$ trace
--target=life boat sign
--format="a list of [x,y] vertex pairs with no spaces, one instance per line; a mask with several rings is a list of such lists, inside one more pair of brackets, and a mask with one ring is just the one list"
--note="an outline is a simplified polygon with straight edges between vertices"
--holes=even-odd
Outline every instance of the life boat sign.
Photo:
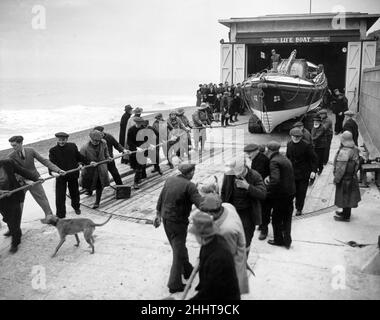
[[306,43],[325,42],[330,42],[330,37],[328,36],[295,36],[293,37],[278,37],[262,38],[262,43]]

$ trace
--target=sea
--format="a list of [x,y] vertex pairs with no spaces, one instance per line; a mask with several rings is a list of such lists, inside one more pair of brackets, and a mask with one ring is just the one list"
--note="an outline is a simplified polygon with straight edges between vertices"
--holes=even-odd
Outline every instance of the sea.
[[61,131],[69,133],[86,129],[95,126],[119,121],[124,111],[124,106],[129,104],[133,107],[143,107],[144,114],[181,107],[195,106],[196,100],[196,92],[199,82],[185,79],[166,80],[148,79],[135,80],[125,79],[45,79],[38,78],[25,79],[0,79],[0,150],[10,148],[8,138],[14,135],[22,135],[26,144],[54,137],[54,133]]

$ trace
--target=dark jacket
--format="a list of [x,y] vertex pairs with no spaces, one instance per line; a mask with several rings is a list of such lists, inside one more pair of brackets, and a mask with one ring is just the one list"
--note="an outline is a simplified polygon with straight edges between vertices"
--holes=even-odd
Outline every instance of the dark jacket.
[[[78,167],[80,162],[81,164],[86,162],[85,156],[81,155],[76,144],[68,142],[63,146],[56,145],[49,150],[49,160],[63,170],[66,171],[74,169]],[[64,178],[69,178],[78,179],[79,175],[79,171],[73,173],[65,175]],[[48,173],[51,173],[50,169]]]
[[[15,174],[20,175],[25,178],[33,181],[37,181],[40,176],[36,173],[28,170],[20,166],[11,159],[0,160],[0,168],[2,167],[4,169],[7,180],[7,185],[0,185],[0,190],[6,190],[10,191],[18,188],[21,186],[16,178]],[[0,213],[6,214],[16,205],[24,201],[25,195],[25,191],[20,191],[11,195],[11,196],[0,199]]]
[[[109,180],[107,163],[103,163],[95,167],[91,167],[87,168],[82,171],[82,188],[92,190],[96,189],[96,184],[99,177],[102,188],[109,186]],[[91,142],[86,143],[81,149],[80,152],[86,160],[86,164],[89,164],[91,161],[98,162],[108,159],[109,155],[107,146],[106,141],[102,139],[99,145],[99,149],[94,148]],[[99,152],[96,151],[99,150]]]
[[106,141],[108,150],[110,157],[114,158],[113,157],[113,148],[114,148],[121,153],[122,153],[124,149],[122,145],[118,143],[116,139],[110,134],[106,133],[104,133],[104,135],[103,139]]
[[351,118],[350,118],[344,123],[343,127],[343,131],[349,131],[352,133],[353,139],[354,142],[357,147],[358,145],[358,140],[359,132],[357,123]]
[[161,191],[156,208],[157,211],[161,213],[162,218],[174,222],[184,223],[189,224],[188,219],[193,203],[198,209],[203,198],[199,193],[194,183],[181,174],[180,175],[168,178],[165,183],[163,188]]
[[217,234],[210,242],[202,246],[200,250],[199,271],[199,278],[198,293],[190,300],[240,300],[240,294],[238,281],[233,257],[226,241],[222,236]]
[[335,205],[340,208],[356,208],[361,200],[361,196],[359,186],[357,175],[357,172],[359,168],[359,150],[356,146],[350,147],[346,147],[340,146],[340,147],[334,159],[334,182],[336,185],[335,201]]
[[287,158],[291,161],[293,167],[295,180],[308,180],[311,172],[317,172],[317,156],[314,151],[311,145],[301,140],[299,143],[295,143],[292,141],[288,142],[287,147],[286,154]]
[[332,109],[334,114],[344,113],[344,112],[348,110],[348,101],[346,97],[342,94],[338,96],[334,96],[332,99]]
[[220,111],[222,115],[230,114],[229,113],[229,111],[232,104],[232,97],[228,96],[224,96],[221,98],[220,107]]
[[126,137],[125,138],[126,133],[126,129],[128,121],[131,116],[131,114],[127,112],[125,112],[122,117],[120,121],[120,126],[119,139],[119,143],[123,146],[125,145],[125,141]]
[[288,158],[282,155],[278,152],[275,152],[269,157],[270,161],[270,181],[267,187],[267,197],[273,199],[286,197],[293,196],[296,190],[295,187],[295,181],[293,168],[292,164]]
[[[252,220],[255,225],[260,225],[262,221],[261,220],[261,201],[259,200],[264,200],[266,197],[266,188],[262,178],[258,172],[247,167],[248,171],[245,177],[244,177],[250,186],[246,192],[247,201],[251,201],[252,211]],[[236,177],[233,175],[224,175],[221,193],[222,202],[226,202],[234,205],[233,200],[232,202],[233,189],[235,182]]]
[[251,169],[253,169],[257,171],[261,176],[263,180],[270,174],[269,165],[270,162],[267,156],[261,152],[259,152],[256,157],[252,160],[251,165]]
[[194,127],[199,128],[212,124],[209,117],[207,111],[203,110],[197,110],[193,113],[192,118],[194,125]]
[[[139,147],[145,143],[145,142],[142,138],[144,137],[138,137],[138,131],[146,129],[142,127],[138,128],[134,125],[128,130],[127,139],[127,144],[129,148],[130,151],[136,151],[138,146]],[[138,163],[137,157],[137,153],[135,152],[130,155],[130,164],[133,169],[136,169],[138,166],[138,164],[144,164],[146,163]],[[141,162],[143,159],[141,155],[139,155],[139,162]]]
[[327,144],[327,138],[326,131],[325,127],[321,124],[318,128],[313,127],[311,133],[312,140],[314,148],[318,149],[321,148],[325,148]]

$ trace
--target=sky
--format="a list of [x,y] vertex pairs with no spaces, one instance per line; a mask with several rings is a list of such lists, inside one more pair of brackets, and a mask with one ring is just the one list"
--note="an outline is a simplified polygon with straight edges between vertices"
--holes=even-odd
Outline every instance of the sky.
[[[87,79],[110,78],[121,78],[133,80],[149,79],[213,79],[218,82],[220,59],[220,39],[228,40],[228,28],[218,23],[218,19],[237,17],[250,17],[269,14],[309,13],[309,0],[293,0],[289,1],[277,0],[268,1],[256,0],[61,0],[0,0],[0,78],[40,78],[44,79],[61,78],[82,78]],[[380,1],[376,0],[312,0],[312,12],[332,12],[336,6],[341,6],[346,11],[376,13],[380,13]],[[46,11],[46,20],[45,29],[37,29],[32,27],[37,20],[36,5],[41,5]]]

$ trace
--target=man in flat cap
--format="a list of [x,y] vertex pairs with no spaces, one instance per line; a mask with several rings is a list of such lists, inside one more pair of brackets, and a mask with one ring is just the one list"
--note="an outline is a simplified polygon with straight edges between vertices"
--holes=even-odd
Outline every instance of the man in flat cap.
[[[54,164],[66,171],[80,167],[86,160],[80,153],[76,144],[68,141],[69,134],[62,132],[55,133],[57,140],[57,144],[49,150],[49,160]],[[59,218],[66,218],[66,191],[68,187],[71,200],[71,205],[77,215],[81,213],[80,206],[79,183],[78,184],[79,174],[79,169],[78,171],[59,177],[56,180],[55,192],[56,214]]]
[[[106,142],[109,154],[109,155],[112,159],[114,157],[113,152],[113,148],[114,148],[121,153],[126,153],[127,151],[122,145],[118,143],[116,139],[110,134],[104,132],[104,127],[102,126],[98,126],[93,129],[102,133],[103,137],[103,138]],[[114,160],[112,161],[111,161],[107,164],[108,170],[111,174],[113,178],[116,185],[123,185],[122,180],[117,168]]]
[[[126,149],[130,150],[128,145],[127,142],[128,132],[131,127],[135,125],[135,123],[134,118],[137,117],[141,118],[141,115],[143,111],[143,109],[139,107],[136,107],[132,112],[134,115],[129,118],[126,126],[125,133],[125,140],[124,144],[122,143],[121,143],[125,148]],[[129,159],[129,156],[127,155],[123,158],[125,159]]]
[[327,110],[325,109],[321,109],[318,113],[318,114],[321,118],[322,122],[322,126],[325,128],[326,144],[326,145],[323,158],[323,164],[325,165],[328,163],[330,151],[331,143],[333,136],[334,131],[333,130],[333,125],[332,121],[328,116]]
[[185,112],[184,108],[179,108],[177,111],[177,116],[185,127],[187,131],[188,145],[188,150],[192,149],[191,148],[192,143],[191,142],[191,137],[190,133],[193,127],[191,123],[185,114]]
[[288,158],[279,153],[280,145],[277,141],[272,141],[267,144],[268,151],[268,155],[270,162],[270,177],[265,179],[267,187],[267,197],[270,202],[272,211],[272,223],[274,238],[273,240],[268,240],[269,245],[284,246],[289,249],[292,241],[291,236],[291,222],[293,211],[293,200],[296,192],[294,174],[293,168],[292,164]]
[[189,300],[240,300],[240,296],[239,285],[233,258],[227,243],[225,239],[219,234],[211,216],[203,212],[199,212],[193,215],[193,224],[189,231],[194,234],[201,247],[199,257],[199,284],[195,289],[199,292]]
[[[168,127],[167,123],[163,118],[163,117],[162,113],[158,113],[154,116],[155,120],[152,125],[152,126],[158,134],[158,143],[161,144],[161,147],[164,155],[169,161],[168,156],[168,141],[167,143],[168,137]],[[158,163],[159,163],[160,156],[159,158],[160,153],[160,146],[158,146],[156,150],[157,154]]]
[[141,147],[145,142],[138,136],[139,131],[144,130],[145,120],[140,117],[132,117],[135,124],[128,130],[127,141],[128,146],[130,151],[133,152],[130,156],[130,163],[131,167],[135,170],[134,183],[134,189],[140,189],[139,185],[142,179],[146,178],[146,158],[142,156],[144,155],[143,150]]
[[[41,156],[34,148],[30,147],[23,147],[23,140],[24,140],[22,136],[14,136],[9,139],[9,141],[14,151],[9,154],[8,157],[13,160],[23,168],[41,177],[35,166],[35,160],[39,161],[42,164],[47,167],[51,171],[62,175],[66,172],[54,164],[49,160]],[[28,189],[32,196],[42,209],[45,214],[45,218],[40,221],[45,223],[49,215],[53,215],[50,205],[42,184],[36,184]],[[21,178],[19,181],[22,185],[26,185],[26,181]]]
[[262,225],[261,201],[266,198],[266,188],[260,174],[247,166],[244,159],[236,158],[227,164],[222,186],[221,191],[221,197],[224,202],[232,204],[235,207],[240,218],[244,229],[246,242],[246,251],[248,256],[250,249],[251,242],[253,237],[256,225]]
[[291,162],[293,166],[295,182],[296,192],[295,198],[296,216],[301,215],[303,208],[309,183],[309,179],[314,179],[317,169],[317,157],[311,145],[306,143],[302,140],[303,136],[303,132],[298,128],[294,128],[290,130],[291,139],[287,145],[286,156]]
[[182,282],[181,274],[186,280],[190,277],[193,267],[189,261],[188,252],[186,246],[187,228],[190,220],[188,220],[193,203],[198,209],[203,199],[199,193],[196,186],[191,180],[194,176],[195,168],[195,164],[181,163],[178,168],[180,174],[167,179],[161,192],[156,207],[156,217],[153,224],[156,228],[160,225],[162,220],[166,234],[173,251],[173,259],[168,284],[167,283],[170,293],[180,292],[184,290],[185,285]]
[[314,152],[316,153],[318,161],[318,168],[317,173],[320,174],[322,173],[324,165],[325,150],[327,145],[327,133],[326,129],[322,124],[322,119],[319,114],[313,117],[313,127],[311,133],[313,144]]
[[358,146],[358,140],[359,134],[358,125],[354,119],[353,118],[355,114],[353,111],[349,110],[345,112],[344,113],[345,117],[345,121],[343,125],[343,132],[346,131],[352,132],[353,140],[356,146]]
[[344,116],[344,112],[348,110],[348,101],[344,94],[339,91],[339,89],[334,89],[334,94],[332,98],[332,109],[336,119],[335,124],[335,129],[334,127],[335,134],[337,134],[341,133],[343,129],[342,125],[343,125]]
[[[126,134],[126,129],[128,121],[132,114],[132,110],[133,110],[132,106],[128,105],[127,104],[124,108],[125,111],[121,118],[120,123],[119,142],[120,145],[125,146]],[[125,159],[122,158],[122,163],[126,163]]]
[[295,123],[294,122],[293,128],[299,128],[301,129],[303,133],[303,137],[302,140],[309,144],[313,144],[311,136],[311,133],[304,127],[304,123],[300,121],[299,121]]
[[[269,161],[268,157],[263,153],[265,152],[260,152],[260,146],[256,144],[249,144],[244,147],[244,151],[247,156],[251,162],[250,168],[257,171],[261,176],[264,182],[266,177],[268,177],[270,172],[269,169]],[[268,203],[267,198],[261,201],[262,222],[259,228],[260,231],[259,240],[265,240],[267,236],[268,232],[268,226],[270,222],[270,207]]]
[[198,107],[196,111],[193,113],[192,118],[194,126],[193,133],[194,131],[194,144],[195,150],[198,150],[199,140],[201,143],[201,150],[203,151],[207,137],[206,132],[206,128],[207,126],[211,127],[211,121],[206,111],[207,106],[206,103],[201,103],[200,107]]
[[241,220],[234,206],[229,203],[223,203],[219,195],[217,194],[206,194],[201,204],[201,211],[209,214],[213,217],[215,225],[218,229],[220,234],[226,240],[234,259],[236,272],[239,283],[240,294],[245,294],[249,292],[247,269],[247,263],[246,246],[244,230]]

